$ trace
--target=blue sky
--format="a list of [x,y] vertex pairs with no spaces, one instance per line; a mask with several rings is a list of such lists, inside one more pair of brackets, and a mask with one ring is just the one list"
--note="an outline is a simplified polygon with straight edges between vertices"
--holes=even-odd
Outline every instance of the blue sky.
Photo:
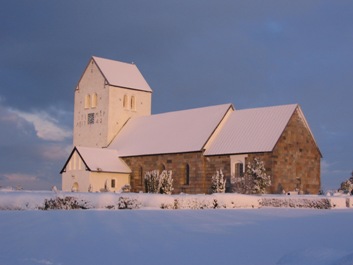
[[336,1],[178,1],[14,1],[3,2],[0,13],[0,186],[19,185],[27,189],[48,189],[53,185],[61,186],[60,170],[66,159],[72,143],[73,105],[74,89],[91,55],[128,62],[135,62],[153,90],[153,113],[157,113],[232,102],[237,109],[296,103],[300,104],[323,154],[322,167],[322,188],[337,188],[342,180],[348,179],[353,168],[353,88],[353,2],[348,0]]

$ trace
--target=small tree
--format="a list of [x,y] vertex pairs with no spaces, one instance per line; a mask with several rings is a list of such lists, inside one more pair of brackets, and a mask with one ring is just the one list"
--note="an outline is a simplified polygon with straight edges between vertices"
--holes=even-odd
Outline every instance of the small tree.
[[146,172],[144,179],[145,180],[145,184],[146,192],[150,193],[171,194],[173,190],[173,186],[172,171],[163,170],[161,174],[160,175],[158,170],[152,170],[154,171],[150,171]]
[[220,171],[216,171],[216,174],[212,176],[212,183],[211,187],[212,193],[225,193],[226,185],[226,180],[224,177],[222,170],[218,170]]
[[235,192],[245,194],[249,194],[254,192],[252,192],[253,188],[253,179],[245,175],[239,177],[235,177],[234,174],[231,178],[232,191]]
[[246,177],[252,180],[253,185],[252,188],[252,193],[260,194],[264,194],[266,192],[266,188],[270,186],[271,184],[271,180],[270,176],[266,174],[266,171],[265,166],[263,161],[258,158],[254,158],[254,159],[250,164],[250,161],[247,165]]
[[342,182],[341,185],[340,190],[344,191],[342,192],[352,193],[353,191],[353,171],[350,178]]
[[270,176],[266,174],[265,166],[263,161],[258,158],[253,158],[255,159],[247,164],[247,169],[244,176],[235,178],[236,177],[232,177],[231,182],[234,187],[233,191],[241,193],[250,194],[262,194],[266,192],[266,188],[271,185],[271,180]]
[[164,194],[171,194],[174,189],[173,186],[172,171],[170,171],[164,170],[159,177],[160,186],[159,193]]
[[155,170],[151,171],[147,171],[145,174],[144,180],[145,182],[145,186],[146,192],[151,193],[158,193],[159,189],[159,172],[158,170]]

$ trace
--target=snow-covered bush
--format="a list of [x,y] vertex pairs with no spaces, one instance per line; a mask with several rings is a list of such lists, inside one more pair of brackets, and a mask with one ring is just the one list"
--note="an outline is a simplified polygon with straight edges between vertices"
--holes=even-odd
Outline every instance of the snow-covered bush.
[[146,172],[144,177],[146,192],[149,193],[158,193],[159,191],[159,172],[158,170],[154,170],[152,171],[148,171]]
[[119,197],[115,205],[109,205],[105,207],[108,209],[137,209],[141,208],[141,204],[138,200],[134,198],[124,197]]
[[194,210],[211,209],[226,208],[224,205],[223,207],[218,203],[217,199],[216,199],[209,197],[203,198],[205,199],[199,198],[187,197],[185,198],[176,198],[173,203],[162,203],[161,205],[161,209],[189,209]]
[[141,203],[137,200],[132,198],[119,197],[118,202],[118,209],[139,209],[141,207]]
[[218,170],[220,171],[216,171],[216,174],[212,176],[212,180],[211,189],[212,193],[223,193],[225,192],[226,184],[226,180],[224,177],[222,170]]
[[107,181],[106,179],[104,186],[104,188],[102,188],[101,187],[100,192],[109,192],[110,191],[107,183]]
[[329,199],[325,198],[310,198],[292,197],[294,198],[286,197],[262,197],[260,204],[263,207],[270,207],[291,208],[305,208],[324,209],[328,209],[332,208],[332,206]]
[[165,202],[162,202],[160,208],[163,209],[189,209],[193,210],[214,209],[224,209],[247,208],[259,208],[259,200],[260,200],[258,196],[253,196],[236,194],[224,193],[216,193],[209,195],[173,195],[174,200],[165,200]]
[[58,197],[49,199],[45,199],[43,207],[39,207],[40,210],[63,210],[82,209],[89,209],[88,203],[87,202],[82,200],[78,200],[77,198],[69,196],[65,196],[67,197]]
[[247,169],[243,177],[239,177],[237,178],[233,177],[231,182],[234,186],[234,191],[236,192],[248,194],[263,194],[266,192],[266,188],[271,185],[271,176],[267,175],[264,163],[261,159],[257,158],[253,158],[255,159],[247,164]]
[[174,189],[173,186],[173,184],[172,171],[170,171],[164,170],[159,177],[160,186],[159,193],[163,194],[167,194],[170,195]]
[[341,185],[340,190],[346,193],[352,193],[353,187],[353,173],[352,171],[352,176],[348,179],[342,182]]
[[125,184],[125,185],[121,187],[121,191],[124,193],[129,193],[131,190],[131,186],[129,184]]
[[246,175],[239,177],[235,177],[234,174],[231,178],[232,191],[238,193],[244,194],[248,194],[252,193],[253,185],[253,179],[248,177]]
[[161,174],[160,175],[158,170],[152,170],[154,171],[150,171],[146,172],[144,179],[145,180],[145,184],[146,192],[150,193],[171,194],[173,190],[173,186],[172,171],[163,170]]
[[350,193],[351,192],[353,188],[353,184],[350,179],[346,180],[341,183],[340,191],[341,190],[344,192]]

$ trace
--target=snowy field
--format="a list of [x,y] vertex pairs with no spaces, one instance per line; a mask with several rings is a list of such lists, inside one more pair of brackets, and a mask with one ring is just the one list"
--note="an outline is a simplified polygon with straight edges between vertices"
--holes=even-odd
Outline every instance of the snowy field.
[[[21,264],[45,264],[49,265],[90,264],[170,264],[237,264],[241,265],[270,264],[307,264],[334,265],[353,264],[353,247],[352,240],[353,208],[321,210],[311,209],[270,208],[186,210],[163,210],[145,207],[138,210],[110,210],[106,209],[72,210],[68,211],[58,210],[44,211],[36,210],[12,211],[6,210],[0,211],[0,265]],[[22,200],[15,197],[25,197],[24,193],[0,193],[0,204],[9,200],[9,194],[18,205]]]

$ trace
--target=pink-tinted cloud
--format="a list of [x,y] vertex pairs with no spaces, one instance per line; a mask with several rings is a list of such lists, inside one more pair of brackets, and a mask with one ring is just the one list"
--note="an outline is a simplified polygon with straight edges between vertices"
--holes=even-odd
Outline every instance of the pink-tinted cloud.
[[47,113],[43,111],[39,112],[28,113],[16,110],[11,110],[12,114],[18,116],[12,116],[11,120],[16,121],[18,120],[17,117],[33,125],[36,132],[37,137],[44,140],[55,141],[62,141],[72,136],[72,132],[71,129],[64,128],[59,126],[59,121],[52,117]]

